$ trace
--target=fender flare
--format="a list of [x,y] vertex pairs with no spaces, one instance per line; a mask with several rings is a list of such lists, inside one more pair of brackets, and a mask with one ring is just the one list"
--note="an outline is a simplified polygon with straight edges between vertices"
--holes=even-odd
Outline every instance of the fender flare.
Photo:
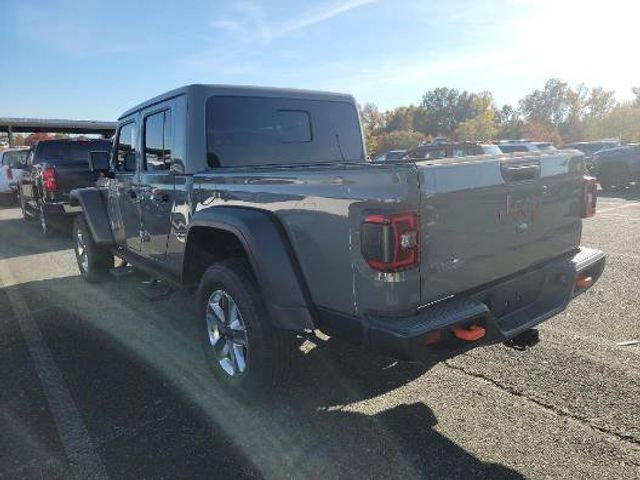
[[107,210],[107,205],[104,193],[101,189],[94,187],[87,187],[85,188],[75,189],[70,192],[70,202],[71,206],[81,206],[85,220],[96,244],[102,246],[113,246],[115,242],[111,228]]
[[283,227],[272,213],[250,208],[221,206],[196,212],[189,225],[189,230],[194,227],[204,227],[226,231],[236,236],[243,246],[256,278],[272,322],[276,328],[295,331],[314,330],[314,324],[311,305],[306,284],[288,237]]

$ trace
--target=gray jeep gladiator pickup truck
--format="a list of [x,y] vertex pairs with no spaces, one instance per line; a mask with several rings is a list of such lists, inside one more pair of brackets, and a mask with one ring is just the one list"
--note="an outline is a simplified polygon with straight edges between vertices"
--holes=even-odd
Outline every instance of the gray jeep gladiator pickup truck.
[[583,155],[578,151],[490,154],[428,160],[367,161],[355,100],[349,95],[292,90],[193,84],[161,95],[131,109],[121,116],[111,152],[91,152],[90,165],[104,176],[96,186],[72,191],[72,203],[83,208],[74,225],[75,251],[81,275],[88,281],[100,280],[114,265],[114,255],[158,277],[196,292],[206,357],[218,380],[245,393],[278,384],[291,362],[292,338],[319,330],[400,359],[425,361],[446,358],[477,346],[522,339],[534,326],[562,311],[573,297],[589,288],[604,270],[604,253],[580,246],[582,218],[595,213],[596,183],[584,175]]

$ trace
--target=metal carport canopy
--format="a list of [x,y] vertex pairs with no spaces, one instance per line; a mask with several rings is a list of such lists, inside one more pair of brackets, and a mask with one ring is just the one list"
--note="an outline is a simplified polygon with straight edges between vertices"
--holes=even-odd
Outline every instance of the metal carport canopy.
[[82,120],[52,119],[18,118],[0,117],[0,131],[8,132],[10,143],[12,143],[12,133],[38,133],[42,132],[51,133],[99,134],[109,136],[113,134],[116,128],[117,122]]

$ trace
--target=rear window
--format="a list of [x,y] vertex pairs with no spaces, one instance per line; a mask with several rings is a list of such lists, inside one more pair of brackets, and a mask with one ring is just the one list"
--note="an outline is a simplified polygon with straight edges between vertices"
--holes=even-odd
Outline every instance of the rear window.
[[364,155],[357,113],[353,105],[346,102],[287,99],[283,98],[214,96],[208,99],[206,106],[208,163],[210,167],[222,167],[364,161]]
[[41,142],[37,145],[34,157],[34,163],[41,163],[45,162],[57,165],[86,164],[88,160],[88,154],[92,151],[111,151],[111,140],[92,140],[90,141],[65,141]]
[[28,154],[28,150],[22,150],[20,151],[9,151],[5,152],[2,158],[2,164],[9,167],[14,168],[18,166],[23,164]]
[[504,153],[525,152],[529,151],[529,150],[526,146],[522,145],[500,145],[499,147],[502,152]]
[[482,148],[482,152],[485,154],[490,154],[494,155],[502,153],[502,150],[496,145],[484,145],[480,148]]
[[387,153],[385,159],[388,160],[393,160],[402,158],[403,156],[406,152],[403,150],[401,151],[391,151]]

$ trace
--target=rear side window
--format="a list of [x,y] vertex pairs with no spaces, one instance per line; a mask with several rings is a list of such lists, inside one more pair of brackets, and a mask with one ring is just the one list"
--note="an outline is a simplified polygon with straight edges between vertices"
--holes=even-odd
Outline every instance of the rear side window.
[[121,126],[118,135],[117,150],[115,160],[115,171],[135,171],[136,167],[136,125],[134,121]]
[[46,141],[38,143],[34,158],[34,163],[48,163],[56,165],[87,165],[89,152],[94,151],[109,151],[112,143],[108,140],[92,140],[88,141],[82,140],[73,140],[71,141]]
[[208,162],[210,167],[222,167],[364,161],[364,157],[357,113],[353,105],[347,102],[286,99],[282,98],[213,96],[209,98],[206,105]]
[[171,145],[172,141],[171,112],[167,110],[153,114],[145,118],[144,125],[144,151],[145,169],[150,171],[163,170],[169,170],[171,165]]
[[22,150],[20,151],[9,151],[5,152],[2,158],[2,164],[9,167],[14,168],[24,164],[26,160],[28,154],[28,150]]

